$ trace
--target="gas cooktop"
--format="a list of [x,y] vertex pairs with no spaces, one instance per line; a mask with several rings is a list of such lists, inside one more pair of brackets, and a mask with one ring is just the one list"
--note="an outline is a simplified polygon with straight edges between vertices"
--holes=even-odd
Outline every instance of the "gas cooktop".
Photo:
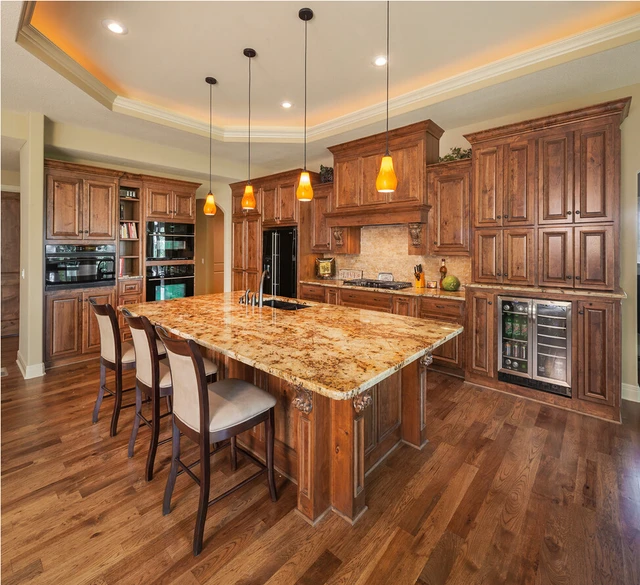
[[347,280],[343,281],[343,285],[357,286],[361,287],[376,288],[394,290],[398,290],[412,287],[412,283],[407,282],[367,279],[354,279],[352,280]]

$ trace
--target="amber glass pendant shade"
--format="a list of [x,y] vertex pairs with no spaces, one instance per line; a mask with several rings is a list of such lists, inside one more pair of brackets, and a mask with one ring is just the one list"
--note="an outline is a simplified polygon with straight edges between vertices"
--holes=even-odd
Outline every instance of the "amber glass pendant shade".
[[253,186],[249,184],[250,185],[246,185],[244,193],[241,204],[243,210],[254,210],[256,207],[256,200],[254,194]]
[[217,207],[215,203],[215,199],[213,193],[209,192],[206,198],[203,210],[205,215],[216,215]]
[[390,193],[396,191],[398,180],[393,167],[392,157],[389,155],[385,155],[382,159],[379,173],[376,180],[376,188],[379,193]]
[[307,171],[303,171],[300,176],[299,183],[297,188],[296,195],[298,200],[307,202],[313,200],[313,191],[312,186],[310,180],[310,176]]

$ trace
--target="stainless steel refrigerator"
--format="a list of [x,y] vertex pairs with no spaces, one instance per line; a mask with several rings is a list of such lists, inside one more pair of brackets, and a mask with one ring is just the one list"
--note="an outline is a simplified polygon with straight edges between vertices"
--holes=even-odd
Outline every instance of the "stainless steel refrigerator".
[[293,227],[272,229],[263,231],[263,270],[269,269],[269,278],[265,280],[263,291],[268,294],[292,298],[297,298],[297,228]]
[[498,379],[504,381],[564,396],[571,397],[571,303],[515,297],[498,297],[499,312]]

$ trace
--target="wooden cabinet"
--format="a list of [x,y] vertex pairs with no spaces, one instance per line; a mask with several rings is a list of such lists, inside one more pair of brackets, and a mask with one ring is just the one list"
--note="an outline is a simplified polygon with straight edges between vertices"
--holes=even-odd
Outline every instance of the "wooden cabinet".
[[262,270],[261,264],[262,231],[260,215],[252,214],[244,217],[234,217],[232,223],[232,252],[233,290],[245,290],[250,287],[254,292],[257,288]]
[[359,206],[360,196],[360,188],[361,184],[360,177],[360,160],[356,157],[351,157],[343,160],[334,160],[334,182],[335,186],[334,193],[333,206],[336,210],[352,208]]
[[332,247],[331,236],[331,231],[327,225],[325,214],[331,211],[331,201],[333,189],[333,183],[327,183],[314,186],[314,196],[311,202],[311,215],[310,219],[311,235],[311,251],[315,253],[322,253],[331,251]]
[[298,214],[299,204],[296,195],[297,181],[290,181],[284,184],[274,185],[261,187],[262,211],[262,222],[265,227],[272,225],[295,225],[298,221]]
[[416,315],[416,297],[407,297],[396,295],[392,295],[392,309],[393,313],[399,315],[412,317]]
[[467,348],[466,369],[469,373],[491,378],[495,377],[495,312],[494,295],[487,292],[468,290],[466,301],[466,317],[465,339]]
[[307,300],[319,302],[325,302],[325,287],[321,285],[300,284],[300,299]]
[[[143,302],[143,283],[142,279],[127,279],[119,281],[117,291],[118,295],[117,306],[123,306],[137,304]],[[127,325],[126,320],[120,311],[117,311],[122,341],[126,341],[132,338],[129,326]]]
[[334,227],[330,230],[333,238],[332,245],[333,252],[336,254],[349,254],[353,255],[360,254],[360,245],[361,227]]
[[501,229],[483,229],[475,231],[475,241],[473,263],[473,268],[474,282],[481,283],[494,283],[501,282],[502,276],[503,233]]
[[181,223],[195,223],[195,206],[196,196],[195,189],[191,185],[187,188],[169,181],[163,182],[156,183],[145,182],[144,188],[146,204],[146,219],[154,221],[175,221]]
[[474,174],[473,179],[473,203],[474,223],[475,227],[491,227],[501,225],[503,201],[503,179],[502,175],[503,161],[503,151],[501,146],[490,146],[486,147],[474,148],[472,153]]
[[573,174],[574,170],[573,145],[573,132],[565,129],[548,131],[538,139],[538,225],[572,222],[573,214]]
[[325,294],[325,303],[335,305],[339,304],[339,289],[335,288],[328,288],[327,286]]
[[597,300],[599,301],[579,301],[573,304],[577,306],[577,365],[578,395],[579,399],[609,406],[619,406],[620,386],[620,340],[619,303]]
[[[457,301],[445,299],[424,297],[419,299],[418,314],[420,318],[450,322],[464,325],[464,300]],[[463,377],[465,365],[464,360],[465,334],[463,333],[437,347],[432,353],[435,369]]]
[[477,230],[473,263],[474,271],[474,282],[483,283],[498,283],[528,285],[534,285],[536,281],[535,276],[536,263],[534,255],[535,245],[533,228],[513,228],[493,230],[487,229]]
[[429,215],[429,233],[430,239],[429,252],[434,255],[465,256],[470,255],[470,230],[471,164],[470,159],[427,167],[427,187],[428,201],[431,207]]
[[95,288],[93,289],[75,289],[56,292],[45,295],[45,365],[49,367],[84,360],[99,354],[100,348],[100,335],[97,321],[89,303],[91,298],[100,304],[108,303],[114,305],[115,288]]
[[603,224],[576,227],[562,226],[539,229],[539,285],[544,286],[552,286],[564,288],[577,288],[597,290],[614,290],[616,278],[616,267],[614,263],[614,229],[612,225]]
[[46,211],[46,239],[54,241],[94,240],[108,241],[116,238],[117,181],[111,177],[95,177],[74,171],[72,168],[59,170],[55,168],[47,168]]
[[360,309],[367,309],[388,312],[392,312],[392,303],[390,294],[381,293],[369,291],[365,291],[346,289],[340,289],[340,305]]

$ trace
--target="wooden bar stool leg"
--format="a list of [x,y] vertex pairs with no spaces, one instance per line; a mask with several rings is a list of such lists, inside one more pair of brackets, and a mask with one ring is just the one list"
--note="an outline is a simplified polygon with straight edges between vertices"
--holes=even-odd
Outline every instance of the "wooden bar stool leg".
[[160,426],[160,397],[155,394],[152,397],[151,441],[148,453],[146,468],[146,480],[151,481],[153,477],[153,468],[158,445]]
[[275,424],[274,417],[274,410],[273,408],[269,410],[269,416],[265,422],[266,440],[266,455],[269,489],[272,501],[277,501],[277,492],[275,483],[274,464],[274,428]]
[[92,420],[93,424],[97,423],[98,419],[99,411],[103,400],[106,383],[106,370],[105,366],[101,362],[100,367],[100,386],[93,413]]
[[230,440],[230,455],[231,469],[236,472],[237,469],[237,449],[236,436],[232,436]]
[[180,455],[180,431],[173,421],[172,428],[172,456],[170,472],[167,481],[163,503],[163,515],[169,514],[172,495],[175,485],[178,469],[178,462]]
[[142,403],[141,391],[136,381],[136,386],[135,390],[136,394],[136,401],[135,412],[132,430],[129,443],[128,452],[128,457],[132,458],[134,454],[134,449],[137,436],[140,424],[140,418]]
[[204,441],[201,434],[200,463],[201,471],[200,484],[199,504],[194,534],[193,552],[194,556],[198,556],[202,550],[203,542],[203,536],[208,507],[210,487],[210,467],[209,446],[208,441]]
[[115,373],[115,394],[114,407],[111,424],[110,435],[112,437],[116,435],[119,416],[122,404],[122,368],[118,363]]

